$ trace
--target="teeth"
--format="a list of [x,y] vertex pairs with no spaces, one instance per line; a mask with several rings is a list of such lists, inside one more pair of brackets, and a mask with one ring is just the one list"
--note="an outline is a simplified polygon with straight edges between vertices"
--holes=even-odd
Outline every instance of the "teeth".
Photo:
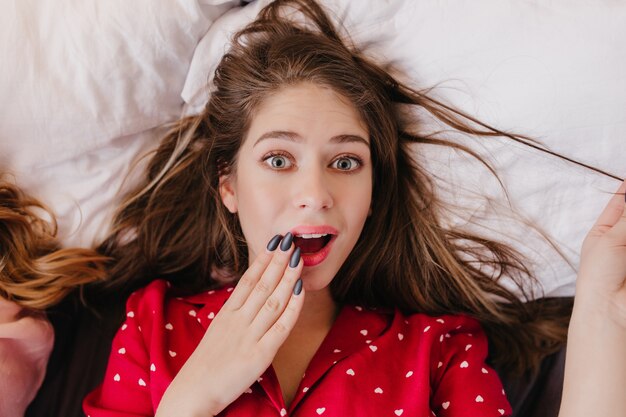
[[314,238],[318,238],[329,235],[325,233],[323,234],[297,234],[296,236],[301,238],[308,239]]

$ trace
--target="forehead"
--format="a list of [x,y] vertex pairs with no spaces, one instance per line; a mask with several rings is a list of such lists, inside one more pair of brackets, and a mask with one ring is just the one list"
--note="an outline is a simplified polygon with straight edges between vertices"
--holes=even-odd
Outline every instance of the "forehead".
[[271,130],[295,132],[305,138],[308,134],[332,137],[339,135],[358,135],[368,138],[368,128],[355,106],[346,98],[330,88],[316,85],[311,83],[304,83],[285,87],[274,93],[261,102],[252,116],[250,126],[247,137],[253,137],[254,140]]

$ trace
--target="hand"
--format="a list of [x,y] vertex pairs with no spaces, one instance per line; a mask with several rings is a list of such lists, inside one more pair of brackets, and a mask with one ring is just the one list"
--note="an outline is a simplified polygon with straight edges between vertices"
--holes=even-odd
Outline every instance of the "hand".
[[302,308],[304,293],[294,295],[294,288],[303,268],[299,249],[293,250],[292,236],[289,232],[282,240],[280,248],[276,249],[280,235],[271,240],[268,249],[275,248],[261,254],[243,275],[230,297],[213,320],[198,346],[167,389],[157,411],[157,416],[216,415],[236,399],[259,378],[272,362],[279,348],[283,344],[296,322]]
[[622,393],[626,380],[626,215],[624,199],[626,181],[612,198],[583,242],[580,267],[576,288],[576,295],[568,335],[563,392],[559,417],[580,417],[592,415],[626,416],[626,404]]
[[614,321],[620,327],[626,330],[626,214],[624,193],[626,189],[626,182],[624,182],[603,211],[583,242],[579,272],[576,287],[577,304],[584,309],[586,313],[598,314],[603,317]]

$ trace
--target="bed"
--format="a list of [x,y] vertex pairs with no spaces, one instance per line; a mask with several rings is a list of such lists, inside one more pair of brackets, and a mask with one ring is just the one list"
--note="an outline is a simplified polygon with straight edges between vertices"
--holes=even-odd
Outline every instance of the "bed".
[[[626,173],[620,151],[625,149],[626,121],[626,5],[616,0],[483,0],[479,1],[325,0],[335,16],[344,23],[354,41],[382,61],[393,63],[399,74],[418,88],[436,87],[431,94],[498,128],[538,139],[550,149],[611,174],[613,178],[501,139],[476,141],[458,134],[449,136],[471,147],[495,166],[507,188],[509,200],[484,168],[464,155],[431,147],[416,149],[418,156],[441,181],[441,193],[469,214],[483,232],[514,245],[530,260],[541,283],[535,296],[570,297],[574,294],[579,249],[585,234]],[[268,0],[245,2],[218,0],[111,0],[104,2],[78,0],[0,1],[0,101],[0,169],[13,175],[17,184],[49,205],[58,217],[60,238],[65,246],[91,246],[105,236],[116,202],[138,177],[144,155],[156,146],[165,124],[202,108],[210,91],[206,86],[232,32],[251,20]],[[79,416],[79,398],[97,382],[116,322],[114,313],[105,324],[74,303],[67,303],[49,315],[57,330],[57,341],[42,390],[27,415]],[[555,415],[563,353],[547,360],[541,374],[507,382],[516,396],[518,415]],[[535,223],[552,238],[559,250],[546,243],[528,223]],[[468,221],[452,213],[447,220],[452,223]],[[124,300],[114,300],[111,311],[120,311]],[[425,117],[423,129],[439,129]],[[523,215],[513,217],[511,207]]]

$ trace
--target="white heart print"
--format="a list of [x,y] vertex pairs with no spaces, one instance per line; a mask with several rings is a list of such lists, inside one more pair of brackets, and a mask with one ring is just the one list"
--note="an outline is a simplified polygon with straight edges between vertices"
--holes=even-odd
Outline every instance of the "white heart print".
[[323,407],[319,408],[317,408],[316,411],[318,415],[322,415],[325,411],[326,409]]

